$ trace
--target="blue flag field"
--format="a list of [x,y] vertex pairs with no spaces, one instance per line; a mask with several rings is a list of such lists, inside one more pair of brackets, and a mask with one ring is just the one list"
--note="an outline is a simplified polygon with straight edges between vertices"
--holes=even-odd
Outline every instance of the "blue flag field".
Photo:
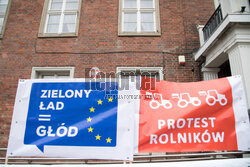
[[112,147],[116,146],[117,130],[117,86],[115,82],[105,83],[96,82],[94,83],[33,83],[32,86],[25,133],[24,144],[35,145],[43,152],[46,145],[65,146],[83,146],[106,147]]

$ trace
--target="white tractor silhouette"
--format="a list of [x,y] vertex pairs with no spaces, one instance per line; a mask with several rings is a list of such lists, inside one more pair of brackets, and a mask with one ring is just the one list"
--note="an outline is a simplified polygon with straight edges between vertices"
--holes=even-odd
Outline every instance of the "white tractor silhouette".
[[179,95],[178,93],[174,93],[173,95],[172,93],[172,98],[178,98],[179,100],[177,105],[181,108],[183,108],[187,107],[189,103],[190,103],[195,106],[199,106],[201,103],[201,101],[197,98],[199,97],[190,97],[189,93],[182,93]]
[[207,104],[211,106],[215,105],[216,101],[217,102],[221,103],[219,104],[223,106],[227,104],[227,100],[225,96],[226,95],[220,94],[219,94],[217,90],[208,90],[207,92],[205,91],[201,91],[198,93],[202,96],[205,95],[207,96],[206,99]]
[[[158,93],[154,93],[154,95],[152,95],[152,93],[145,92],[147,93],[145,94],[149,96],[151,94],[152,99],[149,104],[152,109],[157,109],[161,106],[162,106],[166,109],[168,109],[172,108],[172,104],[171,104],[170,100],[164,100],[162,96],[162,94]],[[160,102],[154,99],[158,96],[159,98],[160,96]]]

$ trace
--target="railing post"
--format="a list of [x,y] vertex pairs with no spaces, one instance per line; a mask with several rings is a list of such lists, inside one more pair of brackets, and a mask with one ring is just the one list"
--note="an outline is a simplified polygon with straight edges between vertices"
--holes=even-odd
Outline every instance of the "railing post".
[[8,163],[8,156],[6,154],[5,161],[5,165],[9,164]]

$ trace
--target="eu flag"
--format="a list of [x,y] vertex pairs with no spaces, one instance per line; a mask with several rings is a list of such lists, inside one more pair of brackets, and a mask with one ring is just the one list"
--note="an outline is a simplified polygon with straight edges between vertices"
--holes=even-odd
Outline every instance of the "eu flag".
[[33,83],[31,91],[24,140],[24,144],[31,145],[36,145],[42,152],[45,145],[56,146],[79,146],[102,147],[115,147],[117,138],[117,110],[118,102],[117,98],[118,94],[118,86],[117,82],[62,82],[58,83]]

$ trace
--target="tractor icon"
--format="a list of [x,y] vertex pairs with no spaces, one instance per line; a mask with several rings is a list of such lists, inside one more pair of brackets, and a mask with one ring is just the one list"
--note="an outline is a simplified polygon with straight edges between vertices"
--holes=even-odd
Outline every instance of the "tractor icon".
[[[158,93],[154,93],[155,94],[151,96],[152,98],[152,99],[149,104],[152,109],[157,109],[161,106],[162,106],[166,109],[168,109],[172,108],[172,104],[171,104],[170,100],[167,100],[163,99],[162,94]],[[160,97],[158,98],[160,98],[160,102],[156,100],[156,98]],[[148,95],[153,93],[149,93],[148,93],[149,92],[145,93]]]
[[189,93],[185,93],[177,94],[179,93],[174,93],[173,95],[172,93],[172,98],[178,98],[179,100],[177,105],[181,108],[183,108],[187,107],[189,103],[190,103],[195,106],[199,106],[201,103],[201,101],[197,98],[199,97],[190,97]]
[[208,90],[207,92],[205,91],[199,91],[199,93],[202,97],[203,95],[207,96],[206,99],[207,104],[211,106],[215,105],[216,101],[217,102],[221,103],[219,104],[223,106],[227,104],[227,100],[225,96],[226,95],[220,94],[219,94],[217,90]]

